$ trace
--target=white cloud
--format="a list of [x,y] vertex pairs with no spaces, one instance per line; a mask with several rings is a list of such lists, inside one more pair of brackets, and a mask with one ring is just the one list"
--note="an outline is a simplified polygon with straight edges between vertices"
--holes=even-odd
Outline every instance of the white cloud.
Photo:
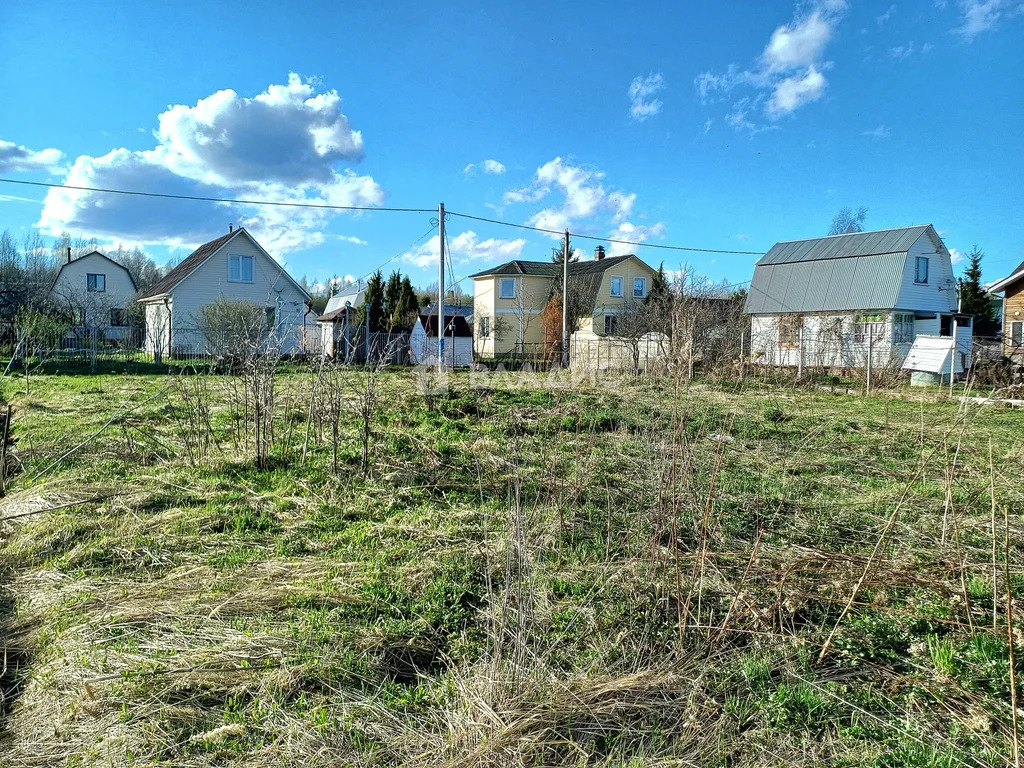
[[880,124],[873,129],[862,132],[862,135],[878,140],[888,139],[890,136],[890,128],[884,124]]
[[[65,184],[184,195],[352,206],[376,206],[384,202],[384,190],[373,178],[337,168],[340,163],[358,161],[363,154],[361,133],[352,129],[335,90],[315,94],[314,83],[290,73],[287,85],[272,85],[254,98],[239,97],[233,90],[223,90],[198,101],[195,106],[173,105],[158,117],[157,145],[151,150],[116,149],[100,157],[78,156],[65,178]],[[324,242],[323,230],[336,212],[323,209],[184,201],[173,201],[53,188],[47,195],[38,226],[50,234],[69,229],[89,235],[173,246],[192,246],[225,231],[229,222],[247,227],[275,255]]]
[[[489,262],[506,261],[519,258],[526,244],[526,239],[503,240],[491,238],[482,241],[474,231],[468,230],[449,240],[448,247],[453,263],[464,264],[475,262]],[[404,262],[423,269],[437,266],[439,251],[439,236],[435,235],[429,241],[401,255]]]
[[746,242],[750,240],[751,236],[745,233],[739,233],[733,236],[737,239],[742,242]]
[[791,76],[780,81],[776,84],[767,106],[767,112],[770,117],[777,117],[792,112],[804,104],[820,98],[824,91],[826,84],[825,78],[812,64],[804,74]]
[[635,193],[627,193],[620,190],[607,191],[602,183],[604,175],[600,170],[585,167],[557,157],[538,168],[530,186],[505,192],[504,203],[538,202],[554,193],[560,193],[563,198],[560,205],[546,207],[531,216],[526,222],[532,226],[559,231],[573,227],[575,223],[599,216],[608,216],[611,224],[617,224],[631,215],[637,197]]
[[359,245],[367,245],[367,241],[366,241],[354,236],[347,236],[339,235],[338,238],[341,241]]
[[946,249],[949,251],[951,258],[951,263],[955,265],[963,261],[965,257],[959,250],[955,248],[950,247]]
[[876,21],[879,27],[883,26],[890,20],[897,10],[897,6],[893,4],[882,14],[876,17]]
[[802,20],[776,28],[762,55],[762,59],[768,72],[781,73],[809,66],[820,60],[821,55],[832,34],[831,23],[823,17],[820,11],[816,10]]
[[770,121],[774,121],[823,96],[828,84],[823,73],[832,65],[825,58],[826,49],[846,8],[846,0],[819,0],[787,24],[780,25],[773,31],[761,55],[745,70],[732,63],[724,72],[702,72],[695,80],[695,87],[703,103],[723,98],[736,88],[750,88],[755,92],[736,101],[725,119],[733,128],[754,134],[772,126],[757,118],[756,110],[761,110]]
[[707,119],[704,124],[703,131],[706,135],[709,132],[712,126],[712,121],[711,119]]
[[955,30],[963,39],[969,42],[974,40],[981,33],[995,30],[1000,22],[1004,17],[1017,14],[1023,11],[1021,6],[1015,6],[1011,0],[960,0],[961,23]]
[[[626,240],[636,243],[642,243],[654,238],[663,238],[666,227],[663,221],[650,226],[642,225],[636,225],[627,221],[623,221],[610,233],[609,238],[613,240]],[[629,254],[635,254],[637,250],[636,246],[624,243],[614,243],[609,243],[609,255],[614,256]]]
[[663,75],[659,73],[653,73],[646,76],[638,76],[633,79],[628,90],[630,102],[630,115],[634,120],[642,121],[659,113],[662,106],[662,101],[653,97],[665,87]]
[[470,163],[463,169],[463,173],[468,176],[475,174],[478,168],[483,173],[495,175],[500,175],[506,173],[506,167],[498,161],[491,159],[487,159],[478,165],[474,163]]
[[25,172],[42,171],[55,172],[60,169],[60,164],[64,156],[60,150],[51,148],[35,151],[8,141],[0,140],[0,172]]

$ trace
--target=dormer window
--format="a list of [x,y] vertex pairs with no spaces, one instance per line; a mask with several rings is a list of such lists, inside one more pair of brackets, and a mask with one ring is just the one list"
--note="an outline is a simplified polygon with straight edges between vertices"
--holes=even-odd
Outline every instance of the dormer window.
[[915,283],[920,284],[927,284],[929,275],[929,259],[926,257],[918,256],[916,259],[916,270]]
[[105,292],[105,274],[99,274],[89,273],[86,275],[87,281],[87,292]]

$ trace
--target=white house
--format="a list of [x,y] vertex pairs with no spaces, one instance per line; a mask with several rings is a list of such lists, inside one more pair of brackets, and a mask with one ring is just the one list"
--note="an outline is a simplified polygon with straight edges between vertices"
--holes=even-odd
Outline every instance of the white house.
[[[460,367],[471,366],[473,359],[473,338],[472,331],[464,316],[446,317],[444,336],[444,362],[447,367]],[[410,335],[410,359],[413,364],[437,365],[438,357],[438,316],[434,315],[420,315]]]
[[207,346],[201,319],[203,307],[223,298],[260,304],[266,308],[268,327],[281,353],[289,353],[302,349],[306,339],[306,333],[315,329],[308,307],[311,297],[259,244],[244,228],[238,228],[199,247],[179,264],[139,299],[145,309],[146,325],[146,350],[153,353],[202,354]]
[[138,289],[128,269],[97,251],[93,251],[72,260],[70,253],[59,271],[50,291],[50,298],[58,310],[70,317],[76,326],[86,329],[98,331],[104,338],[118,340],[128,337],[132,326],[130,308]]
[[330,356],[338,356],[347,357],[350,351],[352,331],[351,327],[357,318],[358,310],[364,305],[366,286],[360,281],[354,284],[348,284],[342,287],[339,292],[329,298],[323,314],[316,319],[319,330],[320,347],[323,354]]
[[958,313],[957,287],[949,253],[932,224],[778,243],[756,263],[744,311],[752,317],[748,351],[752,362],[770,365],[845,368],[864,367],[870,353],[874,366],[902,366],[916,338],[926,336],[956,338],[958,371],[969,367],[972,345],[971,317]]

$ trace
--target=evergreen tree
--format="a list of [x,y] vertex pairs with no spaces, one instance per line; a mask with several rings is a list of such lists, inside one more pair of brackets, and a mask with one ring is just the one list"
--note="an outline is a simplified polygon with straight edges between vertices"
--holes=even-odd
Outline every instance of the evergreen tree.
[[975,244],[969,255],[968,265],[960,282],[960,308],[963,313],[974,315],[974,333],[986,335],[994,333],[994,315],[991,297],[984,290],[981,285],[981,261],[985,254]]
[[382,273],[379,269],[368,279],[364,297],[364,303],[359,315],[359,324],[365,324],[368,316],[371,331],[381,330],[385,315],[385,283]]
[[390,275],[385,288],[384,307],[385,317],[389,320],[392,325],[397,324],[399,319],[399,305],[401,298],[402,285],[400,272],[394,271]]

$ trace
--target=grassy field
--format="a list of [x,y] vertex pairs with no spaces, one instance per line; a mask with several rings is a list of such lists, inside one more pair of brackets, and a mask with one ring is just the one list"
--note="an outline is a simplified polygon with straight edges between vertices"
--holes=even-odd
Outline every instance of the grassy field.
[[[1010,691],[1024,672],[1019,602],[1024,599],[1024,413],[993,407],[967,408],[930,393],[866,399],[814,390],[625,379],[556,389],[502,379],[475,389],[466,375],[451,376],[446,392],[422,395],[411,372],[315,374],[296,369],[247,385],[245,377],[146,374],[49,375],[0,381],[0,395],[15,406],[13,433],[22,467],[0,509],[0,639],[4,643],[0,766],[652,766],[679,765],[1004,766],[1015,743]],[[265,395],[265,412],[250,413],[249,385]]]

